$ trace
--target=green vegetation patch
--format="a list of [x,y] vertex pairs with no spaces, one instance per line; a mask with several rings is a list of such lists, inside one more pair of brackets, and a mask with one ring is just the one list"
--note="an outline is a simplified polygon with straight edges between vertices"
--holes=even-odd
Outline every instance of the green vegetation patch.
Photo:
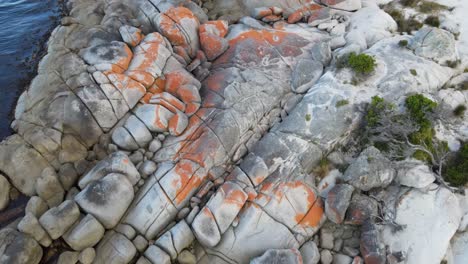
[[408,45],[408,41],[406,40],[400,40],[398,43],[399,46],[402,47],[407,47]]
[[435,16],[431,15],[433,16],[428,16],[424,21],[424,23],[433,27],[439,27],[440,25],[440,21],[438,17],[439,16]]
[[349,102],[348,100],[340,100],[338,101],[337,101],[335,106],[338,108],[342,106],[344,106],[350,103]]
[[405,16],[399,10],[395,9],[387,8],[386,12],[394,19],[397,24],[399,33],[400,32],[409,32],[407,33],[418,30],[424,25],[413,17],[415,16],[408,17],[410,18],[405,18]]
[[456,116],[461,117],[463,116],[467,108],[465,105],[461,104],[459,105],[453,110],[453,114]]
[[449,161],[445,166],[445,169],[443,174],[445,179],[449,182],[454,186],[462,186],[468,183],[468,142],[464,142],[460,148],[460,149]]
[[376,65],[376,61],[375,60],[372,56],[365,54],[357,54],[353,52],[349,54],[347,65],[351,68],[351,69],[357,73],[364,74],[368,74],[374,71]]
[[[428,114],[434,111],[437,106],[437,103],[427,98],[421,94],[416,94],[407,97],[405,101],[405,105],[408,113],[413,120],[419,125],[419,130],[409,135],[409,139],[413,144],[426,145],[428,149],[432,152],[434,152],[434,148],[432,143],[434,135],[434,131],[432,127],[432,123],[428,117]],[[415,151],[414,157],[421,160],[429,161],[429,156],[425,153],[421,151]]]
[[448,8],[447,6],[430,1],[422,1],[418,7],[419,11],[425,13],[431,13],[440,11],[445,10],[449,9]]
[[414,69],[410,69],[410,73],[415,76],[417,76],[417,71]]

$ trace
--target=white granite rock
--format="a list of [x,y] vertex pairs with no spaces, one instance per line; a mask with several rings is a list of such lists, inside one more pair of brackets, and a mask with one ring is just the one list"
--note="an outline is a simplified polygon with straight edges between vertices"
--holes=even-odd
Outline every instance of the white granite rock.
[[63,238],[66,243],[76,251],[80,251],[88,247],[92,247],[98,243],[103,236],[105,231],[104,227],[95,219],[92,215],[88,214],[78,222],[63,235]]
[[460,223],[461,214],[457,199],[455,195],[447,189],[432,185],[426,193],[416,189],[411,189],[402,196],[396,206],[396,216],[394,222],[404,227],[401,231],[393,232],[391,226],[384,226],[382,233],[382,241],[388,248],[392,252],[404,251],[406,255],[406,261],[409,263],[418,263],[439,264],[443,258],[452,237],[455,233]]
[[7,179],[1,174],[0,175],[0,211],[7,207],[10,199],[9,195],[10,193],[10,185]]
[[127,177],[118,173],[112,173],[96,181],[94,181],[89,184],[78,194],[74,198],[82,210],[92,215],[102,223],[104,227],[111,228],[115,226],[128,208],[134,197],[134,191],[131,183],[129,182]]
[[57,207],[53,207],[43,214],[39,219],[39,221],[43,228],[45,229],[52,239],[56,239],[63,235],[78,219],[80,214],[79,208],[75,202],[68,200],[66,200]]

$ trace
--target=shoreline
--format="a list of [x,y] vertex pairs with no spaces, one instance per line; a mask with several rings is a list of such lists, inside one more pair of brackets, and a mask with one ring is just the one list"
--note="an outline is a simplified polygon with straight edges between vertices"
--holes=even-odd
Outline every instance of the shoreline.
[[13,103],[10,110],[8,111],[7,118],[8,125],[4,134],[5,134],[0,140],[1,141],[15,133],[13,129],[11,128],[11,124],[14,120],[14,115],[18,100],[21,95],[30,85],[33,79],[37,76],[38,66],[43,57],[47,54],[48,45],[47,44],[52,32],[59,26],[61,22],[61,18],[68,15],[68,11],[66,7],[66,0],[57,0],[58,15],[51,18],[49,15],[49,20],[53,20],[53,23],[47,31],[39,38],[35,40],[35,44],[32,49],[32,53],[29,57],[25,58],[18,62],[18,66],[23,70],[25,75],[27,75],[17,79],[17,83],[15,92],[15,96],[13,98]]

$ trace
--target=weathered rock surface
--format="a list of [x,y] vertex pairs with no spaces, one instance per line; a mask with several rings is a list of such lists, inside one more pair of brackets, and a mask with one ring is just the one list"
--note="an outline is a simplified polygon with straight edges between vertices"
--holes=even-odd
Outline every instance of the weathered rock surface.
[[104,228],[99,221],[90,214],[88,214],[67,231],[63,236],[63,238],[67,244],[73,248],[74,250],[79,251],[89,247],[93,247],[95,245],[100,241],[104,234],[105,229]]
[[271,249],[269,250],[268,250],[262,255],[258,257],[251,260],[249,264],[255,264],[280,263],[287,263],[296,264],[303,263],[302,257],[297,249],[287,249],[279,250]]
[[[424,27],[413,35],[396,35],[396,22],[371,1],[349,0],[295,1],[291,0],[245,1],[209,0],[199,4],[194,1],[69,0],[70,16],[64,18],[49,40],[48,54],[40,63],[37,76],[19,99],[12,128],[18,133],[0,144],[0,170],[19,191],[34,196],[28,203],[25,218],[14,223],[22,233],[6,229],[0,231],[0,249],[0,260],[23,257],[25,263],[37,263],[43,254],[38,244],[46,247],[60,237],[75,251],[61,253],[59,262],[68,263],[207,263],[271,263],[288,261],[292,263],[397,263],[439,263],[445,253],[459,256],[466,244],[456,236],[448,247],[455,230],[464,231],[466,224],[459,219],[468,211],[461,198],[434,184],[434,176],[428,166],[407,160],[396,162],[375,148],[354,145],[362,124],[365,105],[376,95],[392,101],[400,110],[407,95],[421,93],[441,102],[450,110],[465,102],[462,78],[452,78],[461,68],[455,68],[459,43],[448,30]],[[366,52],[377,60],[374,72],[360,77],[350,69],[337,67],[338,58],[349,52]],[[448,138],[450,150],[468,138],[463,123],[452,115],[437,126],[437,138]],[[399,44],[402,39],[410,43],[405,47]],[[454,31],[444,23],[442,27]]]
[[368,191],[373,188],[388,186],[392,181],[396,175],[396,173],[389,159],[388,159],[381,154],[379,150],[374,147],[369,147],[362,152],[355,162],[354,162],[348,167],[343,176],[343,180],[354,186],[356,188],[364,191]]
[[406,252],[406,261],[409,263],[440,263],[449,245],[451,237],[455,234],[461,219],[460,209],[455,195],[445,188],[441,188],[433,189],[431,187],[429,191],[423,192],[416,189],[412,189],[403,195],[400,200],[395,209],[395,223],[404,227],[402,231],[392,232],[392,227],[386,225],[381,233],[383,243],[388,246],[391,252],[397,252],[402,251]]
[[0,263],[14,263],[35,264],[39,263],[42,257],[43,253],[42,249],[38,243],[34,239],[29,236],[17,231],[10,228],[7,228],[0,230]]
[[339,224],[343,222],[345,215],[346,211],[348,208],[352,194],[353,194],[354,188],[353,186],[346,184],[337,184],[329,191],[326,199],[325,206],[325,213],[328,219],[333,222]]
[[68,200],[61,203],[58,207],[54,207],[45,212],[39,219],[39,221],[43,228],[45,229],[52,239],[56,239],[63,235],[78,219],[80,213],[77,204],[72,201]]
[[75,196],[75,200],[82,210],[92,215],[108,229],[116,226],[118,222],[125,212],[132,201],[134,196],[133,188],[127,177],[121,174],[115,173],[111,173],[104,177],[87,185],[80,193]]
[[9,195],[10,193],[10,184],[6,178],[1,174],[0,175],[0,211],[7,207],[8,204],[10,199]]

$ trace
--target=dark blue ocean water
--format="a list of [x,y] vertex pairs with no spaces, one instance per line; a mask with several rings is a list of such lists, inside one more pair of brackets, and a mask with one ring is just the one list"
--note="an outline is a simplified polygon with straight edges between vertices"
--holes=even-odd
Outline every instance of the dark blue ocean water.
[[61,11],[60,4],[60,0],[0,0],[0,140],[11,134],[10,126],[12,114],[18,97],[28,84],[35,73],[38,60],[42,56],[45,49],[45,43],[53,29],[58,24]]

